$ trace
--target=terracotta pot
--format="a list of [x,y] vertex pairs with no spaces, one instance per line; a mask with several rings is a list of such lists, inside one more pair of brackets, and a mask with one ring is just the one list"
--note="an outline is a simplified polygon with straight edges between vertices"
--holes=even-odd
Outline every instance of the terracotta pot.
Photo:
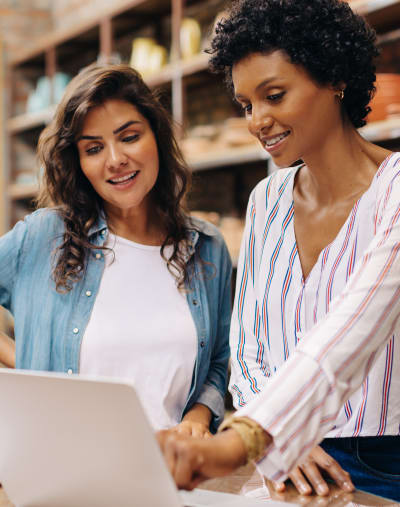
[[400,104],[400,74],[377,74],[377,80],[375,85],[377,89],[375,95],[370,103],[372,110],[367,118],[368,122],[380,121],[385,120],[388,114],[388,106],[390,112],[390,106],[393,104]]

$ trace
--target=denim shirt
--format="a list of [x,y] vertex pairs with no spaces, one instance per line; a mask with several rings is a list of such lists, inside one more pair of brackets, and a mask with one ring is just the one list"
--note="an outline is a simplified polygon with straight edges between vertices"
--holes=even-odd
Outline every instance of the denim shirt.
[[[93,250],[88,254],[87,267],[82,276],[68,293],[57,293],[52,275],[55,248],[61,243],[64,231],[64,222],[55,209],[41,209],[29,215],[0,239],[0,303],[14,315],[16,348],[16,367],[22,369],[64,372],[69,374],[78,373],[81,342],[90,317],[105,265],[103,250]],[[197,402],[206,405],[212,412],[211,430],[215,432],[223,417],[229,354],[229,332],[231,309],[231,261],[225,244],[217,228],[205,222],[191,218],[188,222],[188,248],[187,261],[189,280],[186,286],[187,301],[196,327],[198,340],[197,354],[190,391],[182,416]],[[89,234],[89,242],[101,247],[107,239],[108,231],[105,220],[100,218]]]

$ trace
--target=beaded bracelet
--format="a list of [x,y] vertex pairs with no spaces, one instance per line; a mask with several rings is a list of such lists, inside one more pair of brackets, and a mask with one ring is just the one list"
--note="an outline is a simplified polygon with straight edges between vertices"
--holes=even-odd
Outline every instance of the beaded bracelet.
[[269,441],[268,436],[262,426],[253,420],[246,417],[235,417],[233,416],[226,419],[221,425],[218,430],[218,433],[228,429],[234,429],[240,436],[245,446],[247,453],[247,463],[251,461],[257,461],[264,456],[267,445]]

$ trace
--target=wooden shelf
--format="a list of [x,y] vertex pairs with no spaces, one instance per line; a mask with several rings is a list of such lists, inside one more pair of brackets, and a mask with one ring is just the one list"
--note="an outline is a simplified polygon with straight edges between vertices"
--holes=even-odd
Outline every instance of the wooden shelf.
[[372,122],[368,124],[364,127],[360,129],[360,132],[363,137],[369,141],[374,142],[387,141],[389,140],[400,139],[400,117],[396,117],[377,122]]
[[[206,70],[208,66],[208,55],[204,53],[200,53],[189,60],[183,60],[173,64],[169,64],[164,67],[156,74],[147,77],[145,80],[149,87],[153,87],[161,85],[172,81],[174,78]],[[12,134],[40,127],[48,124],[51,120],[55,112],[56,106],[52,106],[44,110],[33,113],[26,113],[10,118],[7,123],[7,130]]]
[[237,148],[227,148],[222,150],[218,149],[209,152],[203,156],[199,157],[186,157],[189,166],[192,171],[201,171],[208,170],[220,167],[241,165],[241,164],[268,160],[271,156],[260,146],[253,145]]
[[38,193],[38,184],[19,184],[15,183],[8,186],[8,192],[9,198],[13,200],[24,199],[35,198]]
[[353,9],[360,14],[366,17],[368,21],[374,28],[378,32],[386,31],[398,27],[400,18],[400,0],[355,0],[350,4]]
[[48,108],[38,112],[32,113],[27,113],[19,115],[9,119],[7,123],[7,128],[10,133],[16,133],[44,126],[50,122],[54,115],[56,106],[52,106]]
[[[12,66],[16,66],[36,57],[42,53],[46,52],[49,48],[57,46],[93,28],[101,23],[104,19],[114,17],[129,9],[132,9],[146,3],[149,0],[113,0],[110,7],[99,9],[97,13],[87,20],[77,22],[75,26],[57,30],[40,37],[34,45],[24,51],[20,51],[17,56],[10,59],[9,64]],[[163,0],[158,0],[159,3],[168,3]]]

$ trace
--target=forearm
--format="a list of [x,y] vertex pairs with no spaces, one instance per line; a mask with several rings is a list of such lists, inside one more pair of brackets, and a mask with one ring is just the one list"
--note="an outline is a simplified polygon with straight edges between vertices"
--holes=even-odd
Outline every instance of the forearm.
[[9,337],[5,333],[0,332],[0,363],[1,363],[10,368],[15,368],[15,342]]

